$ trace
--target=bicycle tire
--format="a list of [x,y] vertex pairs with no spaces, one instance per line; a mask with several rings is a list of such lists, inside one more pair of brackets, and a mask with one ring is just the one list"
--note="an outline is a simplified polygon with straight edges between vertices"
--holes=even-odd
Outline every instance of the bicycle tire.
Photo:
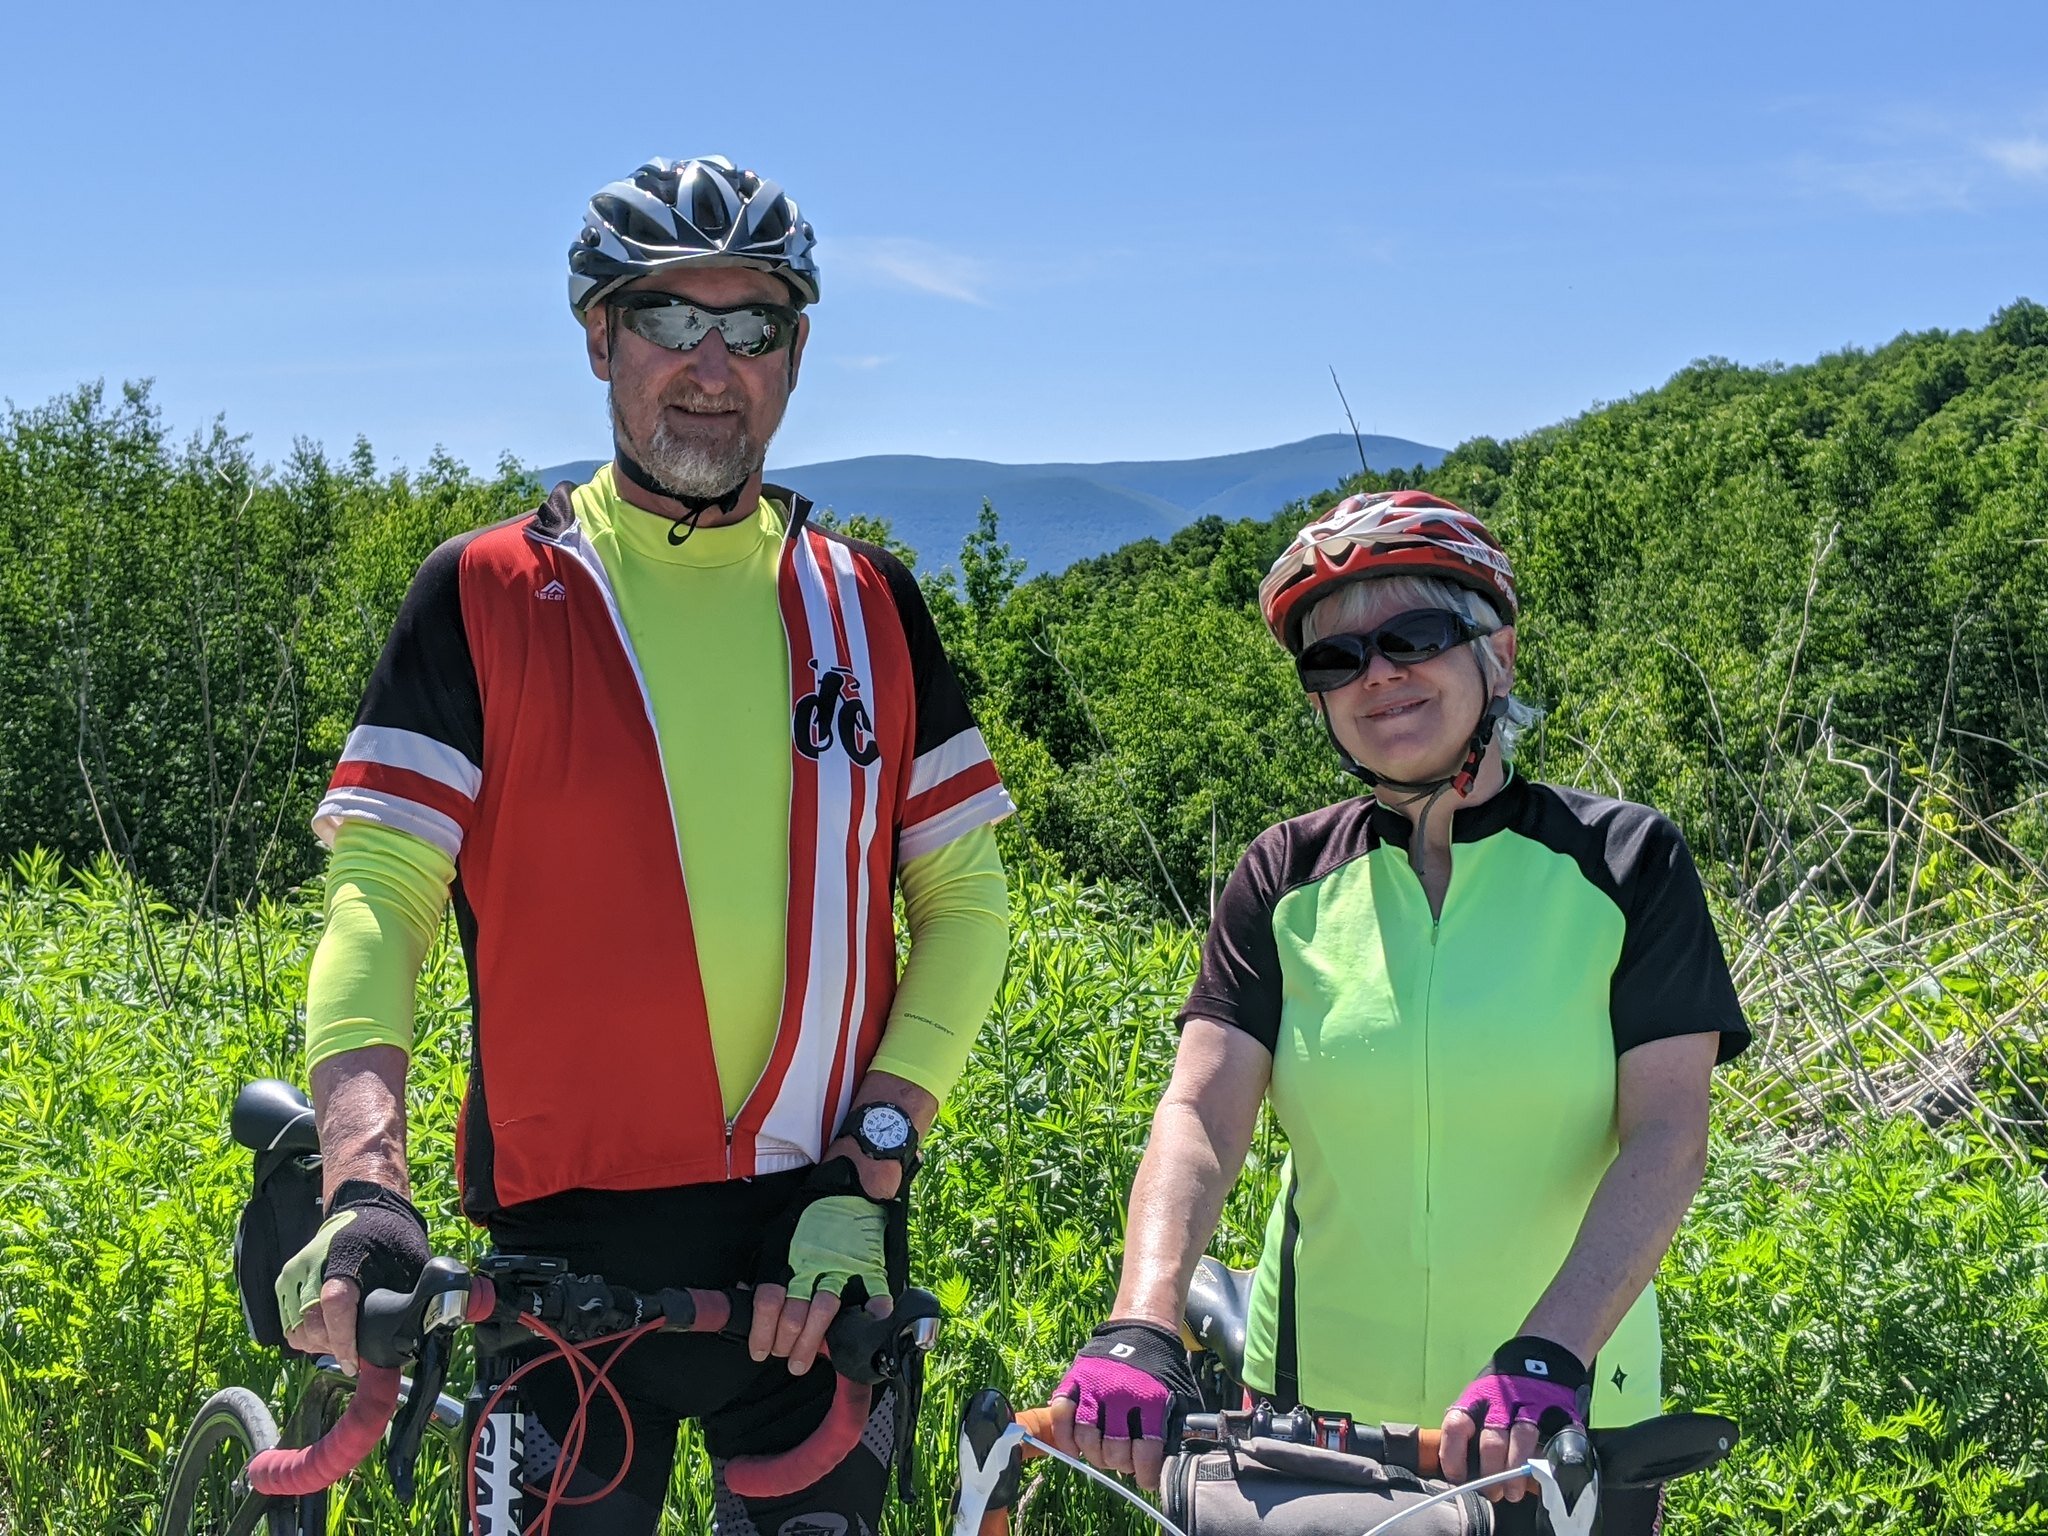
[[252,1536],[262,1526],[273,1536],[290,1536],[290,1525],[281,1525],[266,1501],[245,1491],[224,1523],[211,1514],[201,1515],[201,1523],[194,1524],[195,1513],[203,1495],[213,1490],[208,1481],[216,1451],[234,1446],[244,1467],[255,1453],[276,1446],[278,1433],[273,1416],[261,1398],[244,1387],[228,1387],[216,1392],[197,1412],[181,1444],[173,1465],[158,1536]]

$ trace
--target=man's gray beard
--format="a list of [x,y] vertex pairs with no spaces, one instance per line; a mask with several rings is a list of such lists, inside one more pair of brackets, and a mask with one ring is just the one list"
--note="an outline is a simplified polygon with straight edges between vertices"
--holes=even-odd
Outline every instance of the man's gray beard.
[[664,416],[658,418],[652,437],[645,445],[631,443],[613,396],[608,389],[608,400],[616,441],[626,446],[653,480],[671,495],[690,498],[719,497],[738,487],[764,466],[766,445],[756,445],[744,427],[723,451],[714,451],[672,433]]

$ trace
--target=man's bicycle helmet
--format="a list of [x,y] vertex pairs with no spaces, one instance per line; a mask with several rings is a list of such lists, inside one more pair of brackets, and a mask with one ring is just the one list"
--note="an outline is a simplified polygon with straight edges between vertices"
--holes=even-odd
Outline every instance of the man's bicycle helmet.
[[1477,517],[1453,503],[1418,489],[1351,496],[1302,529],[1274,564],[1258,591],[1262,616],[1276,639],[1292,653],[1300,653],[1303,620],[1316,601],[1352,581],[1394,574],[1435,575],[1476,591],[1494,603],[1504,623],[1513,623],[1519,608],[1511,568],[1503,548]]
[[569,252],[569,300],[579,322],[594,305],[627,282],[678,266],[742,266],[772,272],[786,282],[798,306],[816,302],[820,294],[812,228],[781,188],[719,155],[680,160],[652,158],[626,179],[606,185],[590,199],[581,230]]

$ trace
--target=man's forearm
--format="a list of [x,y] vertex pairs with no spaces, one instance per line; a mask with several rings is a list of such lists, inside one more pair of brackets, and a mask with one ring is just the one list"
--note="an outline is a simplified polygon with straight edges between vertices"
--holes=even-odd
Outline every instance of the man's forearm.
[[1551,1339],[1590,1363],[1653,1277],[1701,1183],[1706,1151],[1704,1131],[1685,1123],[1646,1126],[1624,1145],[1598,1185],[1566,1261],[1523,1325],[1523,1332]]
[[359,1179],[380,1184],[411,1198],[406,1154],[405,1095],[408,1053],[391,1045],[374,1045],[330,1055],[311,1068],[311,1084],[322,1154],[324,1190],[329,1199],[346,1180]]

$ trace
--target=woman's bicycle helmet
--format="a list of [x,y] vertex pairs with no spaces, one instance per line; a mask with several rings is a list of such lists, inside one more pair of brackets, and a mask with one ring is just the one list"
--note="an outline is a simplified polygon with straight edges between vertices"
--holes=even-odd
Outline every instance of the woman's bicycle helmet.
[[1274,636],[1290,653],[1300,653],[1303,620],[1316,601],[1352,581],[1394,574],[1435,575],[1476,591],[1492,601],[1504,623],[1513,623],[1519,606],[1509,561],[1500,544],[1477,517],[1453,503],[1418,489],[1349,496],[1302,530],[1274,564],[1259,588],[1261,614]]
[[569,251],[569,300],[578,320],[613,291],[635,279],[676,266],[741,266],[772,272],[786,282],[798,307],[818,301],[819,287],[812,228],[780,186],[717,155],[684,160],[650,159],[626,179],[606,185],[589,200],[582,229]]
[[[1350,496],[1301,531],[1273,565],[1259,590],[1261,613],[1271,633],[1293,655],[1301,654],[1303,620],[1317,601],[1353,581],[1398,574],[1433,575],[1480,593],[1495,606],[1504,625],[1514,623],[1519,607],[1510,564],[1502,547],[1478,517],[1450,502],[1418,489]],[[1464,798],[1475,782],[1485,751],[1510,704],[1496,696],[1488,701],[1468,742],[1465,757],[1451,775],[1424,781],[1401,781],[1376,773],[1354,758],[1339,739],[1325,709],[1318,714],[1346,772],[1375,788],[1434,798],[1447,788]]]

